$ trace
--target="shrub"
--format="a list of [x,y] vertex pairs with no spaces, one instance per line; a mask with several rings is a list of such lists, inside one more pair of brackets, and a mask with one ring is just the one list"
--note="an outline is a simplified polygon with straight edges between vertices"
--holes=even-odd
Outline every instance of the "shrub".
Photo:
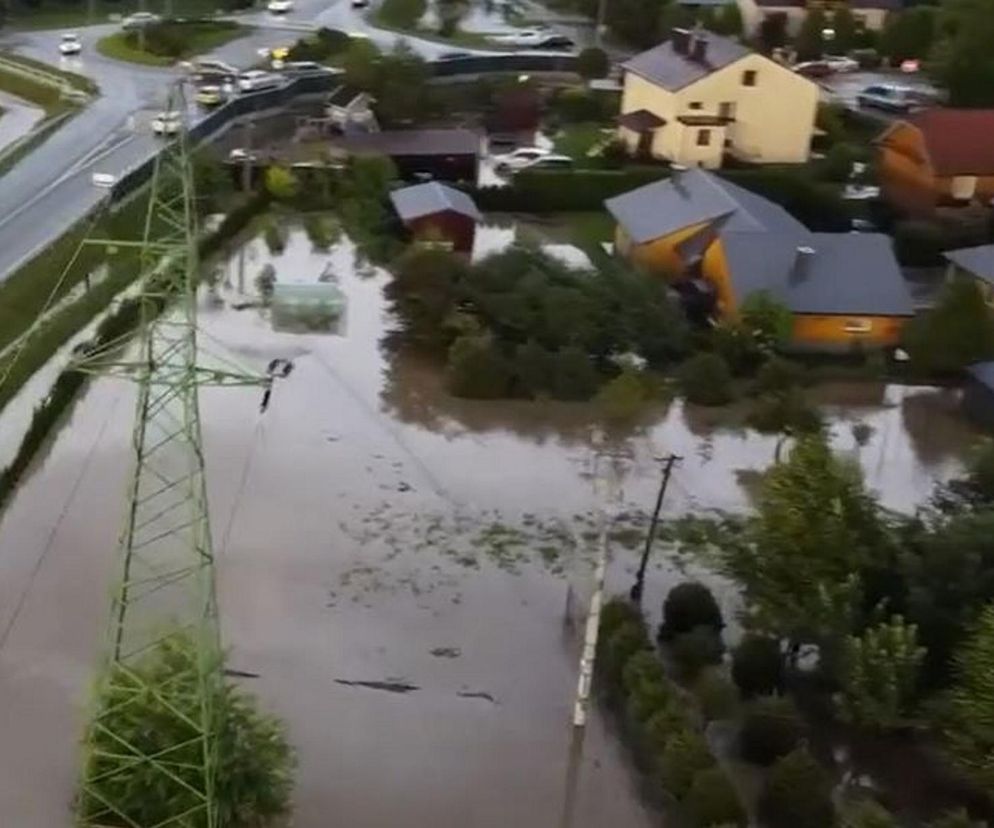
[[668,176],[670,171],[661,167],[631,167],[621,170],[593,169],[580,169],[569,171],[523,171],[515,175],[510,186],[482,187],[475,194],[475,200],[482,211],[525,211],[535,213],[602,209],[604,200]]
[[642,616],[640,611],[633,603],[622,597],[616,596],[609,599],[602,607],[600,616],[599,635],[601,639],[608,636],[621,626],[627,622],[642,623]]
[[404,29],[416,29],[419,21],[424,14],[427,8],[426,0],[384,0],[380,7],[379,12],[380,19],[389,26]]
[[626,706],[626,711],[631,719],[636,722],[645,723],[658,712],[665,709],[672,700],[672,690],[667,680],[661,676],[640,680],[629,692],[629,696]]
[[733,680],[741,693],[746,699],[761,695],[772,695],[783,691],[784,663],[779,641],[770,637],[747,635],[733,652],[731,672]]
[[973,820],[965,809],[960,809],[948,811],[928,823],[926,828],[986,828],[987,822]]
[[802,383],[804,376],[804,370],[801,365],[791,360],[777,356],[773,356],[760,367],[757,373],[754,385],[754,389],[757,393],[762,394],[783,392]]
[[285,249],[287,240],[285,230],[278,220],[271,217],[266,222],[264,233],[264,239],[267,247],[271,253],[275,254],[282,253]]
[[460,336],[450,347],[446,369],[447,388],[454,396],[475,399],[495,399],[507,396],[511,379],[511,372],[507,361],[494,344],[491,335]]
[[588,399],[595,393],[602,379],[589,356],[580,349],[570,346],[555,352],[550,362],[550,392],[555,399],[580,401]]
[[684,700],[674,695],[666,705],[660,708],[646,721],[644,729],[645,736],[651,747],[657,754],[661,754],[666,745],[675,733],[694,729],[695,723]]
[[810,755],[806,749],[798,748],[777,761],[765,783],[758,802],[758,812],[765,824],[770,828],[832,828],[834,821],[834,808],[830,797],[831,787],[827,774]]
[[765,394],[754,401],[747,417],[748,425],[761,433],[774,434],[778,433],[799,434],[810,434],[819,431],[824,425],[821,415],[817,409],[809,403],[803,391],[795,386],[782,392]]
[[718,406],[726,404],[732,400],[732,377],[727,362],[720,355],[713,353],[701,353],[689,359],[680,367],[677,377],[680,390],[689,402],[707,406]]
[[678,634],[669,641],[668,647],[671,655],[685,677],[692,678],[696,676],[707,666],[721,663],[724,647],[720,633],[712,627],[701,625],[688,632]]
[[849,205],[842,199],[837,185],[813,180],[807,170],[748,168],[750,169],[724,171],[722,175],[737,184],[781,205],[801,222],[814,231],[841,232],[850,230],[852,214]]
[[994,356],[994,317],[975,284],[970,280],[963,278],[954,280],[944,286],[936,303],[928,312],[915,318],[905,329],[904,342],[913,363],[923,370],[940,373],[956,371],[972,363]]
[[627,368],[602,386],[596,396],[595,401],[604,413],[605,418],[616,423],[630,422],[639,416],[653,397],[658,388],[644,373]]
[[662,666],[657,655],[652,650],[644,650],[633,655],[624,666],[622,676],[622,684],[627,693],[632,694],[644,683],[660,683],[666,680]]
[[702,734],[695,730],[685,729],[672,734],[659,757],[659,766],[658,770],[661,782],[667,791],[680,801],[686,796],[697,773],[713,766],[715,761]]
[[898,828],[898,824],[894,816],[873,799],[863,799],[845,808],[839,822],[841,828]]
[[[170,636],[127,671],[115,666],[113,675],[103,682],[97,708],[100,726],[90,728],[86,775],[90,782],[80,795],[78,806],[82,820],[100,824],[108,818],[107,803],[113,803],[117,810],[111,819],[119,824],[152,825],[165,824],[178,813],[192,813],[202,802],[197,793],[201,741],[185,720],[200,721],[200,697],[197,691],[199,649],[190,638],[178,634]],[[287,811],[292,787],[292,755],[279,721],[258,712],[252,699],[228,682],[219,686],[214,702],[217,719],[218,757],[214,791],[220,825],[252,825],[265,823]],[[169,785],[151,762],[136,762],[126,774],[109,772],[121,762],[108,763],[106,756],[121,753],[122,740],[148,757],[169,751],[175,782]],[[156,694],[141,691],[149,685],[159,688]]]
[[852,144],[844,142],[840,142],[831,147],[820,167],[820,173],[827,181],[838,182],[844,182],[848,181],[852,173],[854,163],[860,159],[861,155],[859,148]]
[[739,737],[740,753],[745,760],[761,766],[769,766],[781,757],[787,755],[797,747],[803,734],[802,723],[793,704],[785,697],[769,696],[757,699],[751,704],[744,717]]
[[596,122],[601,120],[604,114],[604,105],[602,99],[594,93],[582,87],[576,87],[563,90],[552,99],[551,105],[554,112],[563,122],[570,123]]
[[266,169],[264,181],[266,190],[273,199],[286,201],[295,197],[299,189],[299,183],[294,173],[288,168],[274,165]]
[[738,707],[739,695],[735,685],[718,669],[711,668],[704,671],[697,680],[694,686],[694,693],[698,700],[705,719],[709,721],[728,719],[734,715]]
[[586,79],[604,78],[608,73],[610,64],[607,54],[602,49],[594,47],[587,47],[580,52],[577,59],[577,74]]
[[611,684],[619,686],[621,682],[624,667],[632,656],[641,650],[650,648],[648,637],[644,626],[641,622],[629,621],[618,626],[606,640],[600,661],[603,668],[602,673]]
[[667,595],[662,608],[663,621],[660,630],[660,636],[666,638],[681,633],[687,633],[699,626],[709,627],[716,631],[720,631],[724,625],[720,609],[712,593],[704,584],[697,582],[684,582],[672,588]]
[[700,771],[695,775],[684,803],[692,824],[701,828],[719,825],[732,825],[745,826],[747,822],[746,815],[735,789],[726,775],[719,767],[712,767]]

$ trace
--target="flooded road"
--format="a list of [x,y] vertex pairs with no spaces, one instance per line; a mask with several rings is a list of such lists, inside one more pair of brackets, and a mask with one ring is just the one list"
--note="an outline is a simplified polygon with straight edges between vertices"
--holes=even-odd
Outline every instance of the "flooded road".
[[[260,414],[258,389],[205,389],[201,398],[224,633],[232,668],[259,675],[245,683],[287,721],[299,761],[294,823],[298,828],[466,825],[545,828],[559,824],[578,657],[577,622],[590,592],[598,505],[629,515],[616,523],[608,591],[628,590],[637,560],[641,520],[659,485],[657,456],[673,451],[684,456],[667,497],[666,513],[748,507],[747,481],[772,461],[776,442],[733,425],[739,413],[700,411],[678,402],[648,413],[643,424],[609,443],[614,499],[603,505],[595,492],[597,415],[592,406],[548,403],[474,403],[445,396],[437,367],[384,351],[380,341],[390,322],[381,293],[387,274],[357,262],[354,246],[342,235],[323,253],[294,225],[283,253],[271,254],[260,237],[219,266],[214,289],[202,291],[202,349],[260,370],[276,356],[295,360],[294,373],[277,383],[268,412]],[[2,518],[0,548],[0,813],[20,828],[67,827],[84,706],[108,606],[128,458],[134,389],[115,379],[93,383]],[[927,495],[935,480],[955,472],[972,438],[955,413],[955,397],[936,390],[862,385],[821,388],[837,448],[854,453],[886,506],[908,510]],[[593,715],[580,771],[576,826],[658,826],[660,818],[642,806],[623,752],[598,715]],[[269,309],[258,306],[256,278],[268,263],[275,267],[278,285],[338,283],[348,302],[344,318],[319,330],[274,330]],[[645,605],[655,610],[667,588],[683,575],[660,547],[647,581]],[[718,595],[727,610],[735,608],[735,591],[726,587]]]

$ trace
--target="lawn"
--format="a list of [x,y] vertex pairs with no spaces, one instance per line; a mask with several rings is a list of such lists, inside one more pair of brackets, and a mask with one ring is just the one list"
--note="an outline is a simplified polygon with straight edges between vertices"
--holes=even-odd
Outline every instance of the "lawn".
[[582,166],[585,162],[589,162],[591,150],[600,144],[608,143],[613,135],[613,130],[605,131],[605,125],[597,123],[580,123],[565,126],[553,139],[555,152],[572,157]]
[[[94,0],[90,2],[50,3],[46,0],[44,5],[36,9],[28,9],[18,3],[9,15],[7,22],[10,28],[24,30],[35,29],[75,28],[107,22],[140,10],[140,0]],[[206,9],[212,10],[222,4],[206,4],[201,0],[162,0],[144,3],[144,10],[166,16],[167,10],[172,17],[203,17]]]
[[249,33],[250,28],[230,21],[197,21],[185,23],[165,24],[155,29],[172,29],[181,30],[181,39],[169,38],[170,46],[174,42],[183,44],[178,48],[162,48],[155,40],[151,29],[148,36],[149,41],[145,50],[139,49],[137,36],[133,33],[119,32],[107,36],[97,41],[96,48],[102,55],[116,60],[154,66],[168,66],[179,60],[205,53]]

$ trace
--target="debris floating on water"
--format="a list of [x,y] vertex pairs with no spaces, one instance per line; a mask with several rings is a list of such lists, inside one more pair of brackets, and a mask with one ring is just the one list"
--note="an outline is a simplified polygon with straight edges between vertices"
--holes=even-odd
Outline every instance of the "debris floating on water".
[[408,693],[420,689],[419,686],[400,681],[364,681],[356,680],[334,679],[335,683],[346,686],[357,687],[380,690],[395,693]]

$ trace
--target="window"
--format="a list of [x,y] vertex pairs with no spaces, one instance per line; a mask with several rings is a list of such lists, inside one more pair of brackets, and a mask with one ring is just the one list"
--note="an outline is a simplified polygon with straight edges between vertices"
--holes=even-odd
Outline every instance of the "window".
[[757,70],[745,70],[742,74],[742,86],[753,87],[757,85]]
[[703,109],[703,103],[699,101],[693,101],[688,104],[690,110],[699,110]]
[[696,142],[697,146],[710,146],[711,130],[707,129],[700,129],[697,133]]
[[847,319],[844,324],[844,331],[849,334],[866,334],[871,332],[872,328],[872,322],[868,319]]

